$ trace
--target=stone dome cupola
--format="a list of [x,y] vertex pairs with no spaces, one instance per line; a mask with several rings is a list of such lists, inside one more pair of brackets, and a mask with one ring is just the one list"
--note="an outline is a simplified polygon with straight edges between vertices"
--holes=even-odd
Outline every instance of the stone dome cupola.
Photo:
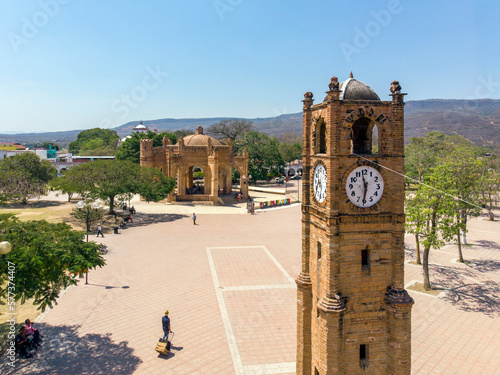
[[185,146],[207,146],[210,140],[212,145],[222,145],[219,141],[212,137],[207,135],[203,134],[203,127],[200,125],[198,125],[195,130],[195,134],[190,135],[186,136],[183,138],[183,142]]
[[[364,83],[353,78],[352,71],[348,79],[340,83],[340,88],[339,86],[340,93],[339,100],[351,100],[355,101],[359,100],[376,101],[380,101],[380,98],[373,89]],[[325,97],[325,102],[328,97],[329,96]]]

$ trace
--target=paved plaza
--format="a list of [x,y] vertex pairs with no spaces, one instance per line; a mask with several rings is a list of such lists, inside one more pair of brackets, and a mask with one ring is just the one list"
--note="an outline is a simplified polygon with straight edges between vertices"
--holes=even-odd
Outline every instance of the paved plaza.
[[[57,306],[37,318],[37,325],[45,335],[45,343],[35,359],[17,360],[15,369],[8,368],[3,360],[0,364],[1,374],[172,374],[177,375],[204,374],[295,374],[296,326],[296,289],[294,280],[300,271],[301,257],[301,213],[299,204],[277,209],[257,210],[255,215],[246,214],[242,204],[226,207],[150,204],[136,202],[135,206],[139,214],[133,226],[98,241],[109,245],[105,268],[90,271],[88,286],[83,281],[65,291]],[[415,302],[412,312],[412,374],[500,374],[500,354],[497,349],[500,341],[500,310],[498,288],[500,281],[500,222],[489,222],[485,216],[470,221],[469,242],[473,245],[464,248],[464,257],[471,262],[467,265],[458,264],[456,246],[451,244],[431,253],[431,276],[434,283],[444,288],[442,295],[434,296],[409,290]],[[161,318],[165,309],[169,309],[174,335],[172,353],[167,357],[158,355],[153,348],[162,335]],[[422,280],[421,267],[406,263],[406,286]],[[161,220],[142,226],[140,213],[161,215]],[[415,256],[412,236],[407,236],[406,258],[410,262]],[[197,226],[190,220],[192,212],[198,213]]]

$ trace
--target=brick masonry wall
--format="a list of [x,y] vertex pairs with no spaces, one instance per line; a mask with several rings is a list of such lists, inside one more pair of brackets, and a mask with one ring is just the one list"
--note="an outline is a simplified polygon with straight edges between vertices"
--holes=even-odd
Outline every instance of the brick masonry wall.
[[[411,344],[410,329],[412,301],[403,290],[404,244],[404,180],[390,169],[403,174],[404,128],[402,96],[395,95],[392,102],[347,102],[336,100],[334,91],[331,100],[313,106],[309,97],[304,100],[304,118],[303,242],[302,272],[298,279],[298,318],[297,374],[356,374],[409,374],[411,367]],[[361,165],[370,165],[380,172],[384,180],[385,188],[382,199],[371,208],[358,208],[349,201],[345,193],[346,178],[353,169]],[[379,153],[375,155],[364,155],[370,162],[352,154],[351,127],[358,119],[366,117],[377,124],[379,140]],[[323,203],[315,201],[312,181],[315,167],[321,161],[327,170],[327,196]],[[319,154],[321,133],[323,121],[326,126],[326,153]],[[361,369],[360,345],[365,345],[367,366]],[[361,250],[368,250],[368,267],[361,264]]]

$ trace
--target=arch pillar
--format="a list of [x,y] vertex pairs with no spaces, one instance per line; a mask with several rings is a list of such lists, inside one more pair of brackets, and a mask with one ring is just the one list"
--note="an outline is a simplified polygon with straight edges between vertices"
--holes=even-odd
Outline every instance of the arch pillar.
[[219,169],[218,156],[217,152],[215,152],[210,156],[208,160],[209,168],[211,172],[210,187],[210,192],[205,191],[206,194],[209,194],[209,199],[214,202],[218,202],[218,185]]
[[177,171],[177,195],[184,195],[186,190],[186,170],[184,167],[180,166]]

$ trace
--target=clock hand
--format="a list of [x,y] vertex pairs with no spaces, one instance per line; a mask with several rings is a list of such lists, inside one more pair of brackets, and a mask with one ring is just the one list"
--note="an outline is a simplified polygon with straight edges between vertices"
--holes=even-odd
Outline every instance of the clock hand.
[[368,184],[365,180],[363,174],[362,178],[363,182],[363,201],[367,200],[366,199],[367,186]]

